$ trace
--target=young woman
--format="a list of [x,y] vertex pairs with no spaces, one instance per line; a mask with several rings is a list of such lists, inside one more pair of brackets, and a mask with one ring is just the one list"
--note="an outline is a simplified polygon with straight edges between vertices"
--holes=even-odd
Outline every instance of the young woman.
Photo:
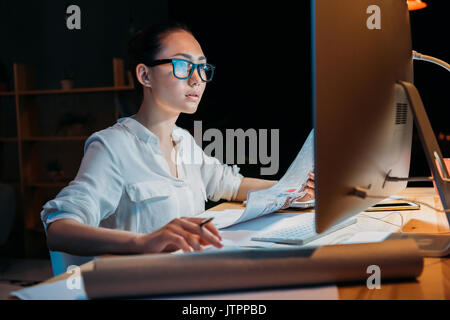
[[[130,56],[137,85],[142,95],[142,102],[136,116],[121,119],[113,126],[93,134],[86,142],[84,155],[77,177],[53,199],[44,205],[41,217],[46,230],[49,249],[81,256],[94,256],[108,253],[125,254],[167,252],[180,249],[184,251],[201,250],[203,245],[211,244],[218,248],[222,247],[220,234],[210,222],[200,228],[201,219],[194,216],[205,211],[205,201],[223,199],[237,201],[246,200],[247,191],[271,187],[276,181],[243,177],[236,166],[231,167],[206,154],[196,144],[190,133],[174,124],[181,112],[191,114],[196,111],[207,83],[213,79],[214,67],[208,63],[200,45],[186,26],[171,22],[164,22],[139,32],[130,41]],[[306,200],[313,198],[314,183],[312,178],[308,183]]]

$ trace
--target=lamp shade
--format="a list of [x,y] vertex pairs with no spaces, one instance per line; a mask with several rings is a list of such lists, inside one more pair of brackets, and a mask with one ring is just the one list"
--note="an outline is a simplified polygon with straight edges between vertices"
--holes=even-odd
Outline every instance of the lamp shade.
[[428,6],[427,5],[425,2],[424,2],[420,0],[407,0],[408,10],[410,11],[422,9]]

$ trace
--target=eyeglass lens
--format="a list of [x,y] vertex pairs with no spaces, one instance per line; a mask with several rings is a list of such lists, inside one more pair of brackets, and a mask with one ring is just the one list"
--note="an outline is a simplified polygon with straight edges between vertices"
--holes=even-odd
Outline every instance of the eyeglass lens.
[[[193,66],[194,65],[186,61],[180,60],[173,60],[174,73],[176,77],[181,78],[187,78],[191,72],[191,70]],[[198,69],[200,77],[203,81],[209,81],[212,79],[213,75],[213,68],[211,65],[207,64],[200,64],[199,66],[198,64]]]

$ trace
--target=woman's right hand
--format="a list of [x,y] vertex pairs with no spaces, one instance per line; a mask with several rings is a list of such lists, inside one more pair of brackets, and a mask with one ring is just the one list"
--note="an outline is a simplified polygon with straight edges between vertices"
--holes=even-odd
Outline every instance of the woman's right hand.
[[210,221],[202,227],[198,225],[204,220],[203,218],[187,217],[183,217],[181,218],[176,218],[160,229],[150,234],[141,234],[136,237],[135,242],[138,253],[147,253],[170,252],[180,249],[186,252],[202,250],[202,245],[213,245],[218,248],[222,248],[223,245],[220,242],[222,239],[218,231]]

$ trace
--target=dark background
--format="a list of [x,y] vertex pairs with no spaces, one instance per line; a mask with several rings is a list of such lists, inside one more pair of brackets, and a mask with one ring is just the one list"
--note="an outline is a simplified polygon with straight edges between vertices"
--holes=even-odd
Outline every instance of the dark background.
[[[309,1],[241,2],[183,1],[163,0],[137,1],[75,0],[71,1],[45,0],[28,1],[22,0],[0,0],[0,82],[6,82],[9,91],[13,90],[13,63],[22,63],[32,66],[36,71],[36,89],[59,89],[61,76],[64,71],[75,71],[75,88],[113,86],[112,58],[116,57],[126,59],[126,46],[128,38],[137,30],[158,20],[170,17],[187,23],[200,43],[209,61],[217,66],[214,81],[208,84],[198,110],[194,115],[181,114],[177,124],[193,133],[194,120],[202,120],[203,132],[209,128],[229,129],[280,129],[280,166],[277,175],[262,178],[279,180],[294,159],[312,127],[310,72],[310,15]],[[429,63],[415,61],[415,84],[420,93],[444,156],[450,158],[450,133],[447,115],[450,103],[450,97],[447,93],[450,84],[449,75],[444,69]],[[413,45],[416,51],[450,61],[446,35],[448,31],[448,11],[444,1],[428,0],[428,8],[410,13]],[[77,110],[93,109],[97,114],[96,104],[110,104],[106,94],[84,95],[50,96],[40,97],[42,104],[55,105],[55,112],[48,106],[49,117],[58,117],[61,107],[58,101],[70,98],[67,108]],[[410,176],[424,176],[430,174],[420,142],[415,131],[413,141]],[[0,97],[0,127],[16,121],[12,97]],[[81,9],[81,30],[67,30],[66,25],[66,7],[76,3]],[[129,116],[137,111],[139,104],[132,94],[121,94],[120,116]],[[239,164],[243,176],[259,177],[261,164]],[[5,151],[1,163],[8,163],[11,152]],[[79,165],[80,158],[74,157],[71,166],[76,169]],[[113,124],[108,117],[103,118],[105,123],[100,129]],[[430,183],[410,183],[409,186],[430,186]],[[58,153],[59,146],[44,152]],[[5,101],[10,101],[9,110],[1,104]],[[56,123],[57,119],[48,119],[48,123]],[[218,203],[208,203],[207,208]],[[82,142],[77,148],[82,151]],[[3,143],[10,148],[11,143]]]
[[[169,12],[170,16],[187,23],[192,29],[202,45],[205,53],[210,61],[218,66],[214,81],[207,86],[206,92],[199,109],[194,116],[181,116],[178,122],[189,125],[191,118],[203,120],[204,127],[256,129],[263,128],[280,130],[280,168],[277,175],[265,178],[279,180],[296,156],[312,127],[310,68],[310,13],[309,6],[295,7],[288,3],[281,3],[276,4],[265,2],[246,6],[228,3],[216,6],[203,15],[191,15],[186,2],[169,2]],[[240,165],[243,175],[257,177],[260,172],[260,165],[248,165]]]
[[[216,6],[204,16],[193,14],[188,3],[179,1],[169,1],[169,15],[189,24],[193,29],[209,59],[215,61],[218,66],[217,76],[208,88],[199,110],[193,117],[219,127],[223,122],[225,127],[260,128],[280,128],[280,172],[275,178],[280,178],[294,158],[312,127],[310,72],[310,12],[309,1],[302,1],[302,6],[295,6],[290,2],[267,2],[245,6],[229,3]],[[437,137],[445,158],[450,156],[450,134],[448,119],[444,116],[450,104],[450,97],[445,93],[449,89],[450,79],[448,72],[438,66],[425,62],[415,61],[414,66],[414,82],[420,93]],[[443,36],[448,30],[444,1],[428,1],[428,7],[422,10],[410,12],[413,50],[449,61],[449,51]],[[410,176],[425,176],[431,174],[416,131],[414,130]],[[243,165],[242,171],[251,175],[258,175],[259,165]],[[430,183],[414,182],[408,186],[430,186]],[[184,114],[179,121],[185,123],[189,123]]]
[[[277,175],[269,178],[279,179],[292,161],[312,127],[310,85],[310,35],[309,4],[305,0],[301,6],[295,6],[290,2],[234,2],[230,1],[214,3],[203,1],[196,2],[155,0],[149,1],[107,1],[103,0],[49,1],[0,1],[0,37],[1,49],[0,64],[12,82],[12,63],[21,62],[35,66],[38,89],[57,88],[60,76],[64,70],[75,70],[76,87],[111,85],[112,73],[111,63],[112,57],[126,58],[126,43],[129,35],[143,26],[166,17],[171,17],[187,23],[194,32],[209,60],[217,66],[215,78],[208,86],[197,113],[193,115],[181,115],[177,124],[193,132],[193,120],[203,120],[203,130],[210,128],[255,128],[280,129],[280,169]],[[444,113],[448,107],[450,98],[446,93],[450,84],[447,72],[438,66],[423,62],[415,62],[415,85],[419,90],[437,136],[444,134],[444,139],[439,141],[445,157],[449,156],[449,141],[445,141],[445,135],[450,134]],[[447,31],[445,1],[428,1],[428,8],[410,13],[413,43],[414,50],[449,61],[449,54],[443,36]],[[411,175],[427,175],[429,171],[420,144],[415,134],[412,154]],[[76,4],[81,7],[82,30],[68,30],[65,25],[65,8],[71,4]],[[258,176],[260,165],[247,165],[240,165],[243,175]],[[128,100],[120,114],[126,116],[135,112],[138,108],[136,101]]]

